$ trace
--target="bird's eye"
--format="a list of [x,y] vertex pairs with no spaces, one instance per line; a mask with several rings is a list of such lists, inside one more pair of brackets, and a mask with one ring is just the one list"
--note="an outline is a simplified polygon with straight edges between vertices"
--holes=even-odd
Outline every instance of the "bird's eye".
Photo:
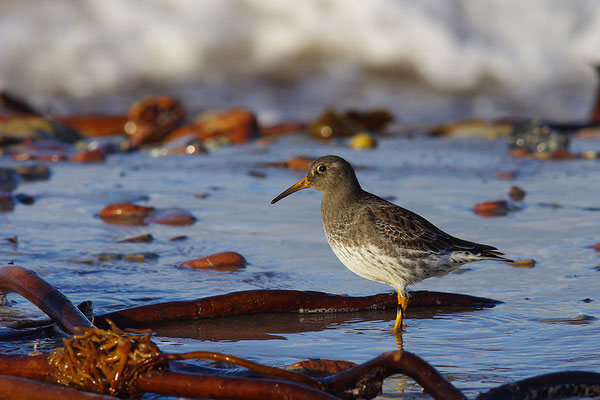
[[318,167],[318,171],[322,173],[326,171],[327,169],[328,168],[324,165],[322,165]]

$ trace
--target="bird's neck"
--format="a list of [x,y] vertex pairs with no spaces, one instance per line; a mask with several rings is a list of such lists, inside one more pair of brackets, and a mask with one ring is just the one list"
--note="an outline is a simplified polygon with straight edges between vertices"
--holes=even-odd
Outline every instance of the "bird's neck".
[[322,193],[321,212],[323,217],[326,213],[333,214],[337,217],[343,217],[340,213],[344,210],[352,210],[353,208],[349,206],[360,200],[364,193],[365,193],[356,181],[356,185],[351,185],[343,187],[338,190],[330,191]]

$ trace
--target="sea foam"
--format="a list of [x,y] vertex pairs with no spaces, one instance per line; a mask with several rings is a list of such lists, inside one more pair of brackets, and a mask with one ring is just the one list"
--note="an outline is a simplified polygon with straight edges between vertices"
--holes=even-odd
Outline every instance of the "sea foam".
[[[260,80],[268,85],[300,87],[298,97],[351,105],[349,97],[363,104],[411,102],[416,93],[446,94],[458,99],[469,97],[462,105],[443,103],[443,108],[466,108],[472,114],[487,115],[522,111],[558,118],[579,118],[587,113],[597,81],[592,66],[600,63],[600,3],[592,0],[551,1],[487,0],[475,1],[441,0],[433,1],[365,0],[240,0],[236,1],[154,0],[121,1],[117,0],[31,0],[26,2],[8,1],[0,6],[0,85],[26,95],[57,94],[80,97],[91,96],[144,86],[190,83],[211,86]],[[265,102],[277,105],[276,98]]]

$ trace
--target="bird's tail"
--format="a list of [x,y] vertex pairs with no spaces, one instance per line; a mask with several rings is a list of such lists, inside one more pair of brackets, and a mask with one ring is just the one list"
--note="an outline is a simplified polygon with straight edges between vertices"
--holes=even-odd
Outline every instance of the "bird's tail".
[[485,249],[480,252],[481,258],[485,260],[493,260],[511,263],[515,261],[506,257],[505,257],[504,253],[501,252],[494,248],[492,249]]

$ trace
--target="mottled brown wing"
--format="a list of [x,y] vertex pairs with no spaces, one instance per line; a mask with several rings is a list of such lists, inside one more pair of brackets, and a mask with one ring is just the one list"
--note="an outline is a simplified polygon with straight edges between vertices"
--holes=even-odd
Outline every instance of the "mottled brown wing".
[[397,246],[401,246],[408,249],[440,253],[454,251],[467,251],[495,258],[494,252],[500,254],[495,247],[471,242],[459,239],[444,232],[422,217],[406,209],[382,200],[382,202],[364,208],[361,216],[375,231],[378,236],[387,243],[393,243]]

